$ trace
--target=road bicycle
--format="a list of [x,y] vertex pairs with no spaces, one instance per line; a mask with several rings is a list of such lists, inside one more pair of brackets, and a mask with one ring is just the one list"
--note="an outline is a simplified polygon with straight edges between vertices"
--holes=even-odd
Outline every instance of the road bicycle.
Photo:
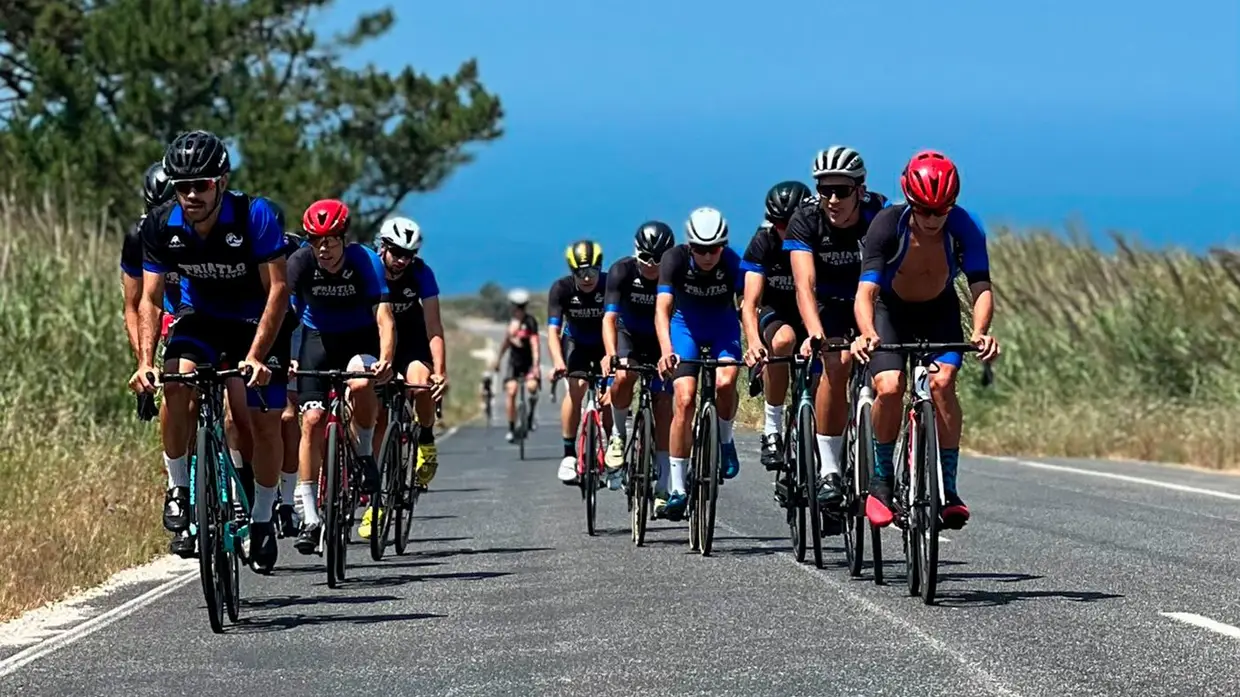
[[596,535],[597,492],[604,484],[605,450],[607,442],[602,424],[602,416],[598,402],[598,393],[603,387],[606,376],[590,371],[573,371],[565,373],[567,377],[586,380],[587,389],[582,402],[580,423],[577,436],[577,468],[578,482],[586,507],[587,532],[591,536]]
[[417,450],[422,427],[414,417],[409,392],[434,389],[430,384],[406,383],[398,374],[390,382],[377,387],[380,400],[386,410],[387,418],[378,458],[382,484],[380,493],[371,496],[369,502],[372,527],[370,538],[370,552],[373,560],[379,561],[383,558],[390,535],[395,530],[392,540],[397,555],[403,555],[407,549],[413,512],[419,498],[425,488],[419,485],[416,478]]
[[622,364],[613,356],[611,369],[631,371],[639,377],[635,389],[638,399],[637,409],[633,412],[633,424],[630,437],[625,446],[625,493],[631,520],[632,539],[636,546],[643,546],[648,522],[654,519],[653,513],[654,489],[657,482],[655,455],[657,448],[654,435],[655,419],[652,404],[652,392],[661,391],[664,387],[658,375],[658,366],[630,362]]

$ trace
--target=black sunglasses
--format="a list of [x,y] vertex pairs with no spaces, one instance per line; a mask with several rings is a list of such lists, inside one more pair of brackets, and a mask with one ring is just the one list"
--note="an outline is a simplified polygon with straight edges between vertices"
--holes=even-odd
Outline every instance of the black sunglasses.
[[183,180],[173,181],[173,186],[176,192],[182,195],[187,195],[192,192],[201,193],[208,191],[214,188],[218,182],[218,178],[202,178],[204,179]]
[[415,257],[417,253],[406,250],[391,244],[384,244],[384,250],[396,259],[409,260]]
[[656,257],[650,253],[645,251],[636,253],[635,258],[640,262],[647,264],[659,264],[661,257]]
[[690,248],[692,252],[701,255],[712,255],[722,250],[725,245],[708,245],[690,244]]
[[857,189],[856,185],[840,184],[820,184],[815,187],[824,200],[829,200],[833,195],[838,200],[844,200],[851,196]]

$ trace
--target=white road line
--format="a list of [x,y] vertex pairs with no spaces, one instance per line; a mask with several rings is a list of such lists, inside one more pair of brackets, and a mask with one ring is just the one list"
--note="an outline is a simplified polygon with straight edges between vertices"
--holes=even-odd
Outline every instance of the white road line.
[[1206,629],[1231,638],[1240,639],[1240,628],[1193,613],[1175,612],[1163,612],[1159,615],[1185,623]]
[[[195,569],[177,576],[118,606],[45,638],[0,661],[0,678],[9,675],[30,663],[78,641],[132,614],[157,600],[166,596],[199,577],[199,571]],[[454,426],[437,439],[441,442],[456,434],[461,426]]]
[[1110,479],[1132,483],[1158,487],[1181,492],[1196,494],[1234,501],[1240,501],[1240,494],[1184,485],[1170,482],[1109,472],[1071,467],[1015,458],[992,456],[983,456],[987,458],[1028,467]]

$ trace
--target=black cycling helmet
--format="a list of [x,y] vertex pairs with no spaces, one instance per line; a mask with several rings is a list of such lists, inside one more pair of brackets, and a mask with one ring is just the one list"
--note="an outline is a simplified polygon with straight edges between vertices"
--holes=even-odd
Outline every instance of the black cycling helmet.
[[789,180],[777,184],[768,191],[765,201],[766,219],[772,222],[787,222],[801,203],[812,196],[810,189],[800,181]]
[[674,233],[668,224],[655,220],[644,222],[635,232],[635,254],[640,260],[650,263],[657,263],[665,252],[675,246]]
[[183,180],[217,178],[230,173],[230,157],[226,146],[222,140],[214,134],[203,131],[193,131],[178,135],[168,147],[163,158],[163,167],[169,180]]
[[172,198],[174,190],[169,179],[165,173],[162,162],[156,162],[149,166],[144,175],[143,190],[143,195],[146,208],[149,211]]

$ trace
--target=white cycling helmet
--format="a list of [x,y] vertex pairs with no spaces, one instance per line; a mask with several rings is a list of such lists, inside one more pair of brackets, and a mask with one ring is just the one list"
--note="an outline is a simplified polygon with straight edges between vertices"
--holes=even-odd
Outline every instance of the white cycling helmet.
[[866,175],[866,168],[863,160],[857,151],[849,147],[835,145],[819,152],[813,163],[812,175],[816,179],[829,176],[842,176],[851,178],[859,183],[864,182]]
[[687,243],[695,245],[714,246],[728,243],[728,224],[722,213],[714,208],[706,207],[701,207],[691,213],[685,224]]
[[512,289],[508,294],[508,299],[511,304],[521,306],[526,305],[529,301],[530,297],[527,290],[520,288]]
[[386,243],[412,253],[418,253],[422,244],[422,233],[417,223],[407,217],[395,217],[384,221],[377,239],[380,244]]

